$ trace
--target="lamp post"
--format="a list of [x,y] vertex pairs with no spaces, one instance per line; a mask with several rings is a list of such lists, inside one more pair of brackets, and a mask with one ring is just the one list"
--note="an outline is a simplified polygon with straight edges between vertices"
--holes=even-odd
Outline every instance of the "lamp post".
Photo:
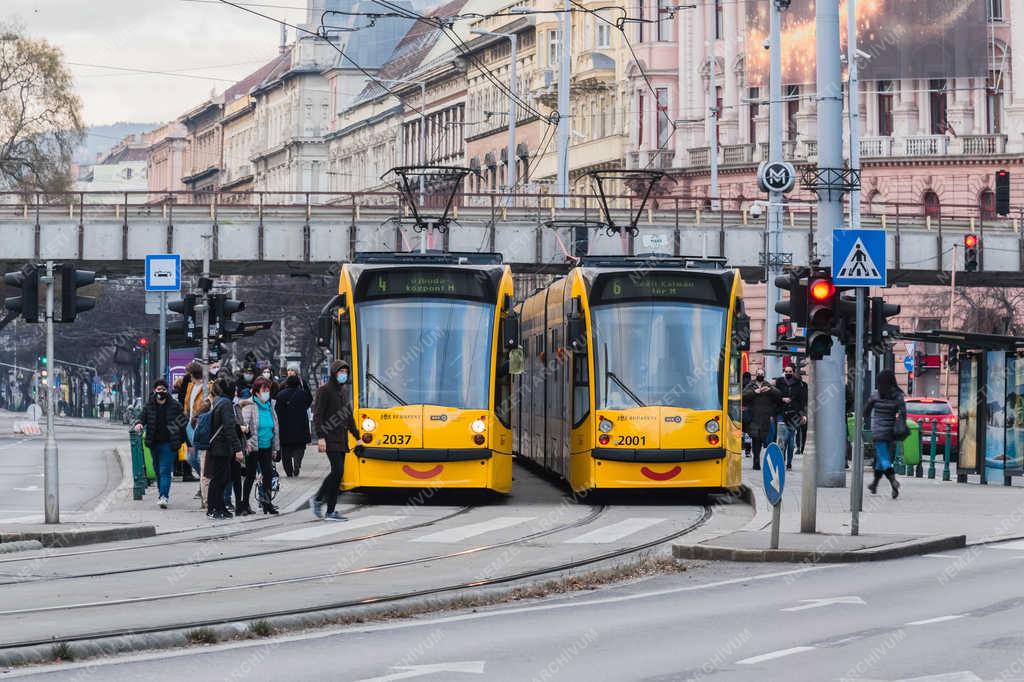
[[509,82],[509,113],[507,157],[508,169],[507,177],[508,197],[508,205],[512,207],[514,193],[518,180],[517,176],[516,147],[515,137],[516,133],[517,106],[516,101],[517,95],[517,35],[513,33],[496,32],[477,29],[470,31],[475,34],[509,38],[511,46]]

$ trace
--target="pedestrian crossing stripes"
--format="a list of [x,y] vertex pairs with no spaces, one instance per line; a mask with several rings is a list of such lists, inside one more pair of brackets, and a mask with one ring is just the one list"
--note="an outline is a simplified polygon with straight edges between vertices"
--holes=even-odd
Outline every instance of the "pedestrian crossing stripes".
[[372,515],[363,517],[354,518],[342,523],[311,523],[297,529],[275,534],[261,538],[261,542],[289,542],[310,540],[350,530],[372,526],[398,522],[407,517],[401,516]]
[[599,544],[614,542],[632,534],[666,521],[662,518],[630,518],[601,528],[596,529],[574,538],[567,540],[566,543],[573,543],[582,544],[586,543]]
[[489,532],[500,530],[532,521],[536,517],[499,517],[486,521],[441,530],[412,540],[412,542],[425,542],[448,543],[457,542]]

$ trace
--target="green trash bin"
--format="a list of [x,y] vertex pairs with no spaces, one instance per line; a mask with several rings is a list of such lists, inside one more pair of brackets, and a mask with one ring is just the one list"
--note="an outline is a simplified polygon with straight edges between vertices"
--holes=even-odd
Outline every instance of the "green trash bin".
[[155,482],[156,478],[155,470],[151,453],[149,447],[143,443],[143,451],[144,455],[146,476],[149,483]]
[[[873,457],[874,447],[869,425],[866,422],[862,430],[863,432],[864,451],[865,457]],[[854,429],[854,416],[851,412],[847,417],[847,439],[849,448],[848,452],[852,455],[852,449]]]
[[910,432],[908,437],[898,446],[902,452],[902,462],[908,466],[917,466],[921,461],[921,447],[920,428],[918,424],[911,420],[907,419],[906,422]]

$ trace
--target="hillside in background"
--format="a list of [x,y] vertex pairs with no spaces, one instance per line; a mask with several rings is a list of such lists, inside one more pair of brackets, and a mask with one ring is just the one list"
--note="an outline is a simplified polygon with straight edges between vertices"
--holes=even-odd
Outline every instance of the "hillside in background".
[[95,163],[97,154],[108,151],[125,137],[132,134],[140,134],[152,130],[162,124],[158,123],[119,122],[111,125],[92,126],[86,127],[86,136],[83,144],[75,155],[75,162],[84,165]]

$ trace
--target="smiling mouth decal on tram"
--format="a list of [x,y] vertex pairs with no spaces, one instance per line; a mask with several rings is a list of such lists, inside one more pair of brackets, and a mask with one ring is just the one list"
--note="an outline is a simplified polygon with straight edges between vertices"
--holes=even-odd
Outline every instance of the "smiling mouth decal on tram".
[[443,465],[439,464],[425,471],[418,470],[408,465],[403,465],[402,470],[403,472],[413,478],[420,479],[420,480],[432,478],[438,476],[444,469]]
[[652,480],[659,481],[665,481],[670,480],[680,474],[683,469],[677,465],[665,472],[656,472],[648,467],[647,466],[641,467],[641,473],[646,477]]

